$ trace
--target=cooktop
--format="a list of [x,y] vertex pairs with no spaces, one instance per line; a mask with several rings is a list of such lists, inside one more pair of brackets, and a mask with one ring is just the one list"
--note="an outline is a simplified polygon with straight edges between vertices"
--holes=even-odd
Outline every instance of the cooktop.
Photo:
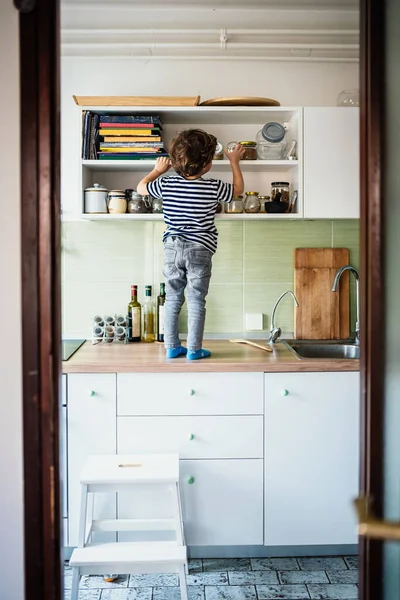
[[62,340],[62,361],[67,361],[82,345],[85,341],[84,339],[65,339],[67,340]]

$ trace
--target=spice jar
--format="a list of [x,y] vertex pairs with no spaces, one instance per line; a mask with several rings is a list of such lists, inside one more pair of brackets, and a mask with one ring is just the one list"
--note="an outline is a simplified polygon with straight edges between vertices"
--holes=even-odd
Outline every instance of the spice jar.
[[152,212],[156,214],[163,213],[163,202],[162,198],[157,198],[153,197],[152,200]]
[[243,213],[244,208],[243,207],[243,197],[240,195],[236,196],[233,196],[233,198],[231,202],[225,204],[225,213],[229,214],[238,213]]
[[[239,144],[245,149],[245,153],[242,157],[242,160],[257,160],[257,143],[253,141],[241,141]],[[237,146],[238,142],[230,142],[227,147],[228,152],[232,152]]]
[[265,204],[266,202],[270,202],[270,196],[266,195],[259,195],[258,198],[260,202],[261,208],[260,212],[265,212]]
[[126,213],[127,207],[127,203],[125,193],[123,190],[110,190],[108,194],[108,210],[110,214],[122,214]]
[[223,143],[217,142],[215,153],[213,159],[214,160],[222,160],[224,157],[224,148],[222,144]]
[[148,208],[144,199],[139,193],[134,190],[127,190],[128,196],[128,213],[145,213],[149,212]]
[[261,208],[261,206],[260,201],[258,196],[258,192],[253,192],[249,191],[251,192],[246,192],[246,197],[244,205],[244,209],[246,213],[259,213]]
[[271,185],[271,198],[274,202],[275,196],[279,193],[281,194],[280,199],[280,201],[286,204],[289,204],[289,183],[287,182],[272,182]]

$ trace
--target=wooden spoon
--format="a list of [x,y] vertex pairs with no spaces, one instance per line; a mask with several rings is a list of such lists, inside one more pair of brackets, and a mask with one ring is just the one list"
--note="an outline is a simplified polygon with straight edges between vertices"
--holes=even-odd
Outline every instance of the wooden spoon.
[[258,348],[268,352],[273,352],[273,349],[269,346],[264,346],[248,340],[242,339],[237,339],[233,340],[229,340],[230,342],[235,343],[241,343],[250,345]]

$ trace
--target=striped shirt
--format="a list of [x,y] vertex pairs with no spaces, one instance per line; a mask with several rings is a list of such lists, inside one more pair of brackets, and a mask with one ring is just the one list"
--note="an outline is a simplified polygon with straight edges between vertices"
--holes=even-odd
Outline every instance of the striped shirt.
[[201,178],[190,180],[178,175],[159,178],[147,184],[148,193],[154,197],[161,197],[163,201],[164,220],[167,227],[163,237],[163,242],[170,236],[177,236],[202,245],[213,253],[217,250],[218,233],[214,223],[214,218],[217,210],[218,202],[231,202],[233,195],[233,184],[223,182],[217,179],[205,179]]

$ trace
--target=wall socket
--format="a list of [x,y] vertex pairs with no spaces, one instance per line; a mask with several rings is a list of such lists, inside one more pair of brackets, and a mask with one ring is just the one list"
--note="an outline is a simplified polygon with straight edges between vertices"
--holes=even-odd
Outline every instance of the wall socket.
[[246,331],[262,331],[263,329],[263,313],[246,313],[245,316],[245,327]]

